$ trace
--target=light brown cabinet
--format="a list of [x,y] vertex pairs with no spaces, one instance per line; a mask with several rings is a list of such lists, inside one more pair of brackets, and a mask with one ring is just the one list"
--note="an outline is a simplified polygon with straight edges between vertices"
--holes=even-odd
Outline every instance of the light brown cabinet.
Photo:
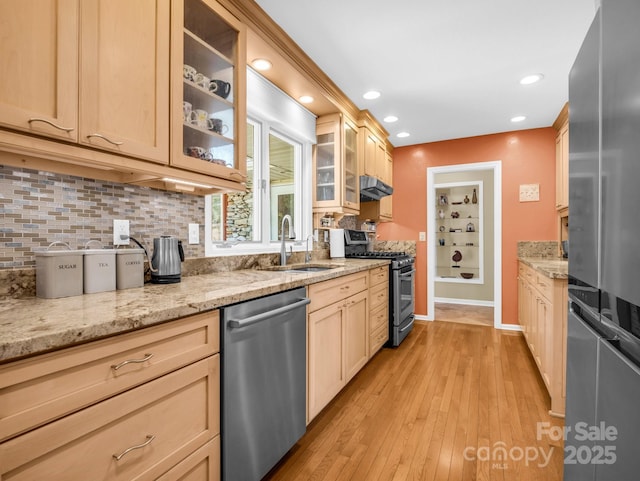
[[169,7],[166,1],[154,0],[132,2],[125,0],[64,0],[60,2],[46,1],[26,1],[18,7],[10,1],[0,5],[0,15],[9,28],[0,45],[0,59],[7,63],[0,84],[0,124],[34,134],[64,140],[160,163],[168,164],[169,34]]
[[569,204],[568,199],[568,188],[569,180],[568,175],[569,153],[569,134],[568,111],[568,103],[563,109],[554,123],[554,127],[557,129],[556,142],[556,209],[560,210],[568,208]]
[[0,77],[0,125],[12,129],[75,142],[78,138],[78,50],[79,10],[78,0],[26,0],[21,2],[0,2],[0,30],[2,37],[0,44],[0,66],[2,70]]
[[334,279],[309,286],[309,296],[311,300],[308,317],[308,377],[308,406],[307,421],[310,422],[366,363],[368,359],[369,337],[369,315],[368,271]]
[[[246,180],[246,27],[213,0],[173,0],[172,5],[171,26],[171,104],[172,140],[171,165],[240,183]],[[204,111],[204,118],[199,124],[196,115],[185,117],[185,101],[189,112]],[[190,74],[185,69],[185,64],[194,69]],[[217,119],[216,125],[207,119]],[[194,149],[201,149],[200,157]]]
[[[0,46],[0,63],[5,72],[0,80],[0,148],[4,164],[34,169],[203,194],[224,190],[244,190],[246,137],[245,80],[245,27],[212,0],[142,0],[134,2],[126,0],[27,0],[0,3],[0,31],[4,32]],[[234,96],[218,100],[201,88],[199,93],[210,101],[195,104],[223,119],[223,135],[204,129],[191,129],[201,138],[187,137],[183,140],[182,101],[187,88],[183,78],[183,64],[186,60],[199,65],[212,77],[228,79],[233,86]],[[183,154],[192,146],[221,147],[225,152],[200,160]],[[194,16],[209,36],[199,40],[185,28]],[[194,45],[214,59],[198,63],[190,53],[197,50]],[[210,146],[202,138],[212,139]],[[170,151],[170,138],[175,148]],[[236,34],[230,41],[229,32]]]
[[79,139],[81,144],[166,164],[168,159],[169,112],[168,108],[169,88],[169,4],[162,0],[147,0],[132,2],[128,0],[83,0],[80,4],[80,28]]
[[[359,155],[359,163],[361,175],[367,175],[375,177],[382,181],[388,185],[393,187],[393,160],[392,153],[388,151],[385,143],[369,126],[371,121],[369,115],[364,115],[360,122],[359,133],[360,142]],[[358,217],[363,220],[368,219],[380,222],[392,221],[392,202],[393,195],[384,197],[377,201],[366,201],[360,203],[360,212]]]
[[14,480],[49,479],[82,479],[90,472],[103,479],[179,479],[179,473],[194,468],[199,473],[208,473],[194,479],[219,479],[219,408],[219,320],[217,311],[193,316],[165,324],[3,365],[0,369],[0,392],[1,406],[0,431],[3,441],[0,445],[0,477]]
[[567,303],[567,279],[552,279],[521,262],[520,261],[518,277],[518,319],[530,351],[551,398],[551,405],[550,414],[560,417],[564,416],[565,402],[565,384],[567,317],[566,307]]
[[389,335],[389,267],[383,266],[370,270],[369,291],[370,302],[369,325],[369,359],[388,341]]
[[358,150],[358,130],[354,123],[343,114],[338,113],[324,116],[318,119],[316,128],[317,142],[314,147],[313,160],[313,211],[319,213],[357,214],[360,206],[359,191]]

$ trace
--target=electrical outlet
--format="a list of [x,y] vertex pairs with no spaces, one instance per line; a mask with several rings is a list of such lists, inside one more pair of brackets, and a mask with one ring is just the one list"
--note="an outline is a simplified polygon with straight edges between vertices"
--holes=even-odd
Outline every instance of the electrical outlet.
[[189,223],[188,228],[188,243],[191,244],[199,244],[199,224],[193,223]]
[[419,241],[426,241],[426,232],[419,232]]
[[[130,242],[128,236],[130,235],[129,224],[129,220],[117,220],[113,219],[113,246],[124,245],[129,245]],[[121,238],[122,235],[127,237],[124,239]]]

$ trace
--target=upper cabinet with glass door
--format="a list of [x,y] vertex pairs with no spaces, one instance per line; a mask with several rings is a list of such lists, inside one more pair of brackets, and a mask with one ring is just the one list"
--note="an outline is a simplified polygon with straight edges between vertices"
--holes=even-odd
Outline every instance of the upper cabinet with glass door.
[[314,212],[330,212],[350,214],[357,214],[359,210],[359,184],[357,146],[357,137],[358,131],[356,125],[341,114],[332,114],[318,118],[317,124],[317,142],[314,152],[314,191],[313,208]]
[[206,174],[240,183],[246,180],[246,31],[244,25],[213,0],[174,0],[172,4],[172,137],[171,164],[177,167]]

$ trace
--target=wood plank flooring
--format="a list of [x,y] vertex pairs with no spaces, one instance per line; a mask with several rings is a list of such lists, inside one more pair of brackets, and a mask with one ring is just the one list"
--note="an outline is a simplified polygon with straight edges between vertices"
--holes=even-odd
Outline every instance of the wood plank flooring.
[[537,423],[547,422],[551,426],[562,426],[562,421],[548,416],[549,402],[521,335],[501,332],[488,327],[437,321],[419,322],[398,349],[383,349],[370,362],[310,424],[305,435],[264,480],[309,481],[363,480],[467,481],[482,480],[521,481],[561,481],[563,452],[561,441],[553,441],[545,434],[538,436]]
[[442,303],[435,303],[435,320],[442,321],[447,321],[460,322],[479,325],[494,326],[494,311],[493,307]]

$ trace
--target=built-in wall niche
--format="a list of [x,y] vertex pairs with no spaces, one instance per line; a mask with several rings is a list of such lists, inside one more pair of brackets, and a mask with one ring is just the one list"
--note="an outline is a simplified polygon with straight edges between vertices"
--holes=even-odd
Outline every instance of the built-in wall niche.
[[434,210],[436,231],[435,235],[436,243],[436,275],[434,281],[439,282],[464,283],[473,283],[480,284],[484,282],[483,255],[483,185],[482,181],[445,183],[435,185],[435,195]]

